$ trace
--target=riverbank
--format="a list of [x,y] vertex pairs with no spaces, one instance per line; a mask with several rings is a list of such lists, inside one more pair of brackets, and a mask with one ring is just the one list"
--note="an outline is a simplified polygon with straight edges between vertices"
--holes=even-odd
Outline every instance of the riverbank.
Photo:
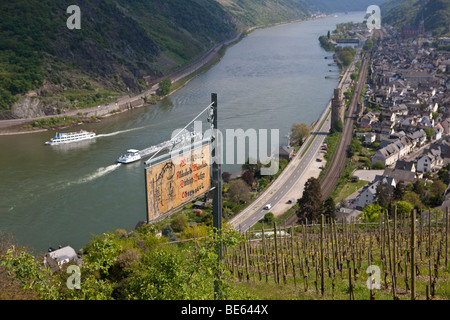
[[[41,132],[51,130],[60,130],[80,126],[87,123],[91,123],[92,116],[98,121],[111,116],[116,115],[116,116],[133,109],[153,105],[183,87],[196,77],[205,72],[219,62],[224,55],[227,48],[237,43],[256,30],[306,21],[320,19],[324,17],[320,16],[305,19],[260,26],[251,27],[244,31],[239,33],[233,38],[216,45],[206,53],[183,68],[165,77],[170,79],[172,83],[171,90],[169,94],[162,96],[158,96],[159,82],[164,78],[159,79],[154,85],[144,92],[133,96],[122,96],[114,102],[96,107],[68,111],[60,114],[33,118],[14,119],[6,120],[0,120],[0,135],[20,135]],[[56,125],[49,128],[43,128],[32,124],[36,120],[40,120],[50,118],[63,118],[65,117],[75,117],[79,119],[71,124]]]

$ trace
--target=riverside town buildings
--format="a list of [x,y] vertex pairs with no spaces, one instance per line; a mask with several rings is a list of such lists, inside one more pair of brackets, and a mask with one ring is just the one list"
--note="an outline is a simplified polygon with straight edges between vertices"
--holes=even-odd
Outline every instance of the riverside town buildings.
[[367,165],[384,171],[382,175],[369,182],[351,202],[350,207],[362,210],[364,205],[376,203],[376,188],[379,183],[385,181],[392,190],[400,182],[406,184],[421,179],[429,179],[450,162],[450,51],[439,50],[437,45],[446,39],[426,37],[423,22],[416,28],[405,28],[399,32],[386,25],[386,34],[382,41],[376,41],[371,53],[372,57],[364,99],[363,111],[358,118],[355,135],[363,145],[371,148],[372,152]]

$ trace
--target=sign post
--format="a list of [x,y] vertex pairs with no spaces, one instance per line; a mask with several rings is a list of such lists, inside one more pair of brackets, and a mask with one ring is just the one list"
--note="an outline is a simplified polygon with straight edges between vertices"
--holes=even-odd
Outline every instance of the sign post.
[[[222,192],[221,169],[221,165],[220,161],[221,157],[220,153],[221,151],[220,140],[219,142],[220,137],[218,133],[218,111],[217,96],[216,92],[211,94],[212,110],[212,124],[213,128],[212,132],[213,136],[211,157],[212,165],[212,183],[214,195],[213,196],[213,226],[216,233],[220,235],[222,232]],[[217,246],[218,262],[218,269],[217,271],[219,274],[222,261],[222,254],[223,246],[221,241]],[[215,280],[214,286],[215,294],[215,299],[217,299],[220,294],[218,280]],[[215,275],[219,278],[220,274]]]
[[175,209],[191,201],[210,190],[211,182],[211,172],[210,145],[206,144],[195,148],[179,155],[176,155],[167,160],[151,165],[145,169],[146,190],[147,198],[147,222],[156,220],[168,214]]
[[172,150],[168,160],[168,155],[164,155],[152,161],[153,156],[146,164],[151,163],[145,170],[145,176],[147,211],[147,223],[158,220],[172,212],[177,208],[197,198],[206,192],[213,191],[213,226],[216,240],[218,240],[216,250],[218,256],[216,276],[214,283],[214,294],[215,300],[221,296],[219,282],[221,275],[223,243],[220,237],[222,233],[222,199],[221,154],[222,146],[221,135],[218,129],[218,117],[217,94],[212,92],[210,105],[188,124],[189,125],[204,112],[208,110],[208,120],[211,125],[211,140],[205,145],[203,139],[200,144],[196,143],[188,151],[183,148]]

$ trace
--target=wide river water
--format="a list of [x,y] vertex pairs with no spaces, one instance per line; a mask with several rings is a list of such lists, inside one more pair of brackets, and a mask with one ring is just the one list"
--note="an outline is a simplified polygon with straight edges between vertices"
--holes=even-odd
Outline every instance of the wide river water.
[[[36,252],[46,251],[49,246],[70,245],[77,250],[89,242],[93,234],[99,234],[119,228],[130,230],[141,220],[146,220],[146,207],[144,175],[144,161],[126,165],[116,163],[116,159],[129,148],[142,149],[169,139],[175,129],[182,128],[211,102],[211,93],[217,93],[219,110],[219,129],[223,132],[227,129],[279,129],[280,145],[287,142],[286,137],[293,123],[303,122],[309,124],[316,120],[324,110],[337,84],[338,68],[329,65],[333,60],[323,58],[332,56],[320,47],[318,37],[334,30],[337,23],[350,21],[362,22],[365,12],[351,12],[329,17],[257,30],[230,48],[220,62],[156,105],[147,106],[104,119],[99,123],[91,124],[69,130],[74,131],[80,129],[95,130],[100,137],[88,142],[62,146],[47,146],[43,144],[55,135],[55,131],[11,136],[0,136],[1,155],[0,160],[0,230],[12,234],[19,244],[34,248]],[[241,164],[225,164],[222,170],[237,174],[240,170]],[[203,121],[203,132],[207,129],[207,123]],[[335,75],[328,79],[324,77],[328,75]]]

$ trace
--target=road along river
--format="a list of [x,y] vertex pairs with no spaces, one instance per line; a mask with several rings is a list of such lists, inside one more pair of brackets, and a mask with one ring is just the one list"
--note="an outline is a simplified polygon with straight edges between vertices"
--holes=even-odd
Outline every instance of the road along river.
[[[279,129],[280,143],[287,143],[286,136],[294,122],[312,123],[322,114],[338,83],[337,78],[325,79],[325,75],[338,74],[337,66],[330,65],[331,54],[325,52],[319,45],[318,37],[334,30],[337,23],[351,21],[363,21],[364,12],[352,12],[315,20],[295,23],[257,30],[230,48],[220,62],[156,105],[148,106],[107,118],[98,123],[83,125],[82,129],[95,130],[100,137],[90,141],[60,147],[43,145],[56,133],[53,131],[22,135],[0,136],[1,155],[0,162],[0,230],[11,233],[19,244],[33,247],[37,251],[46,251],[49,246],[70,245],[77,250],[87,243],[93,235],[119,228],[131,230],[139,220],[145,220],[146,212],[143,161],[127,165],[116,164],[115,160],[129,148],[142,149],[169,139],[175,129],[182,128],[196,115],[210,103],[212,92],[218,93],[219,115],[219,129],[224,132],[228,129]],[[236,174],[240,171],[241,164],[224,164],[223,170]]]

